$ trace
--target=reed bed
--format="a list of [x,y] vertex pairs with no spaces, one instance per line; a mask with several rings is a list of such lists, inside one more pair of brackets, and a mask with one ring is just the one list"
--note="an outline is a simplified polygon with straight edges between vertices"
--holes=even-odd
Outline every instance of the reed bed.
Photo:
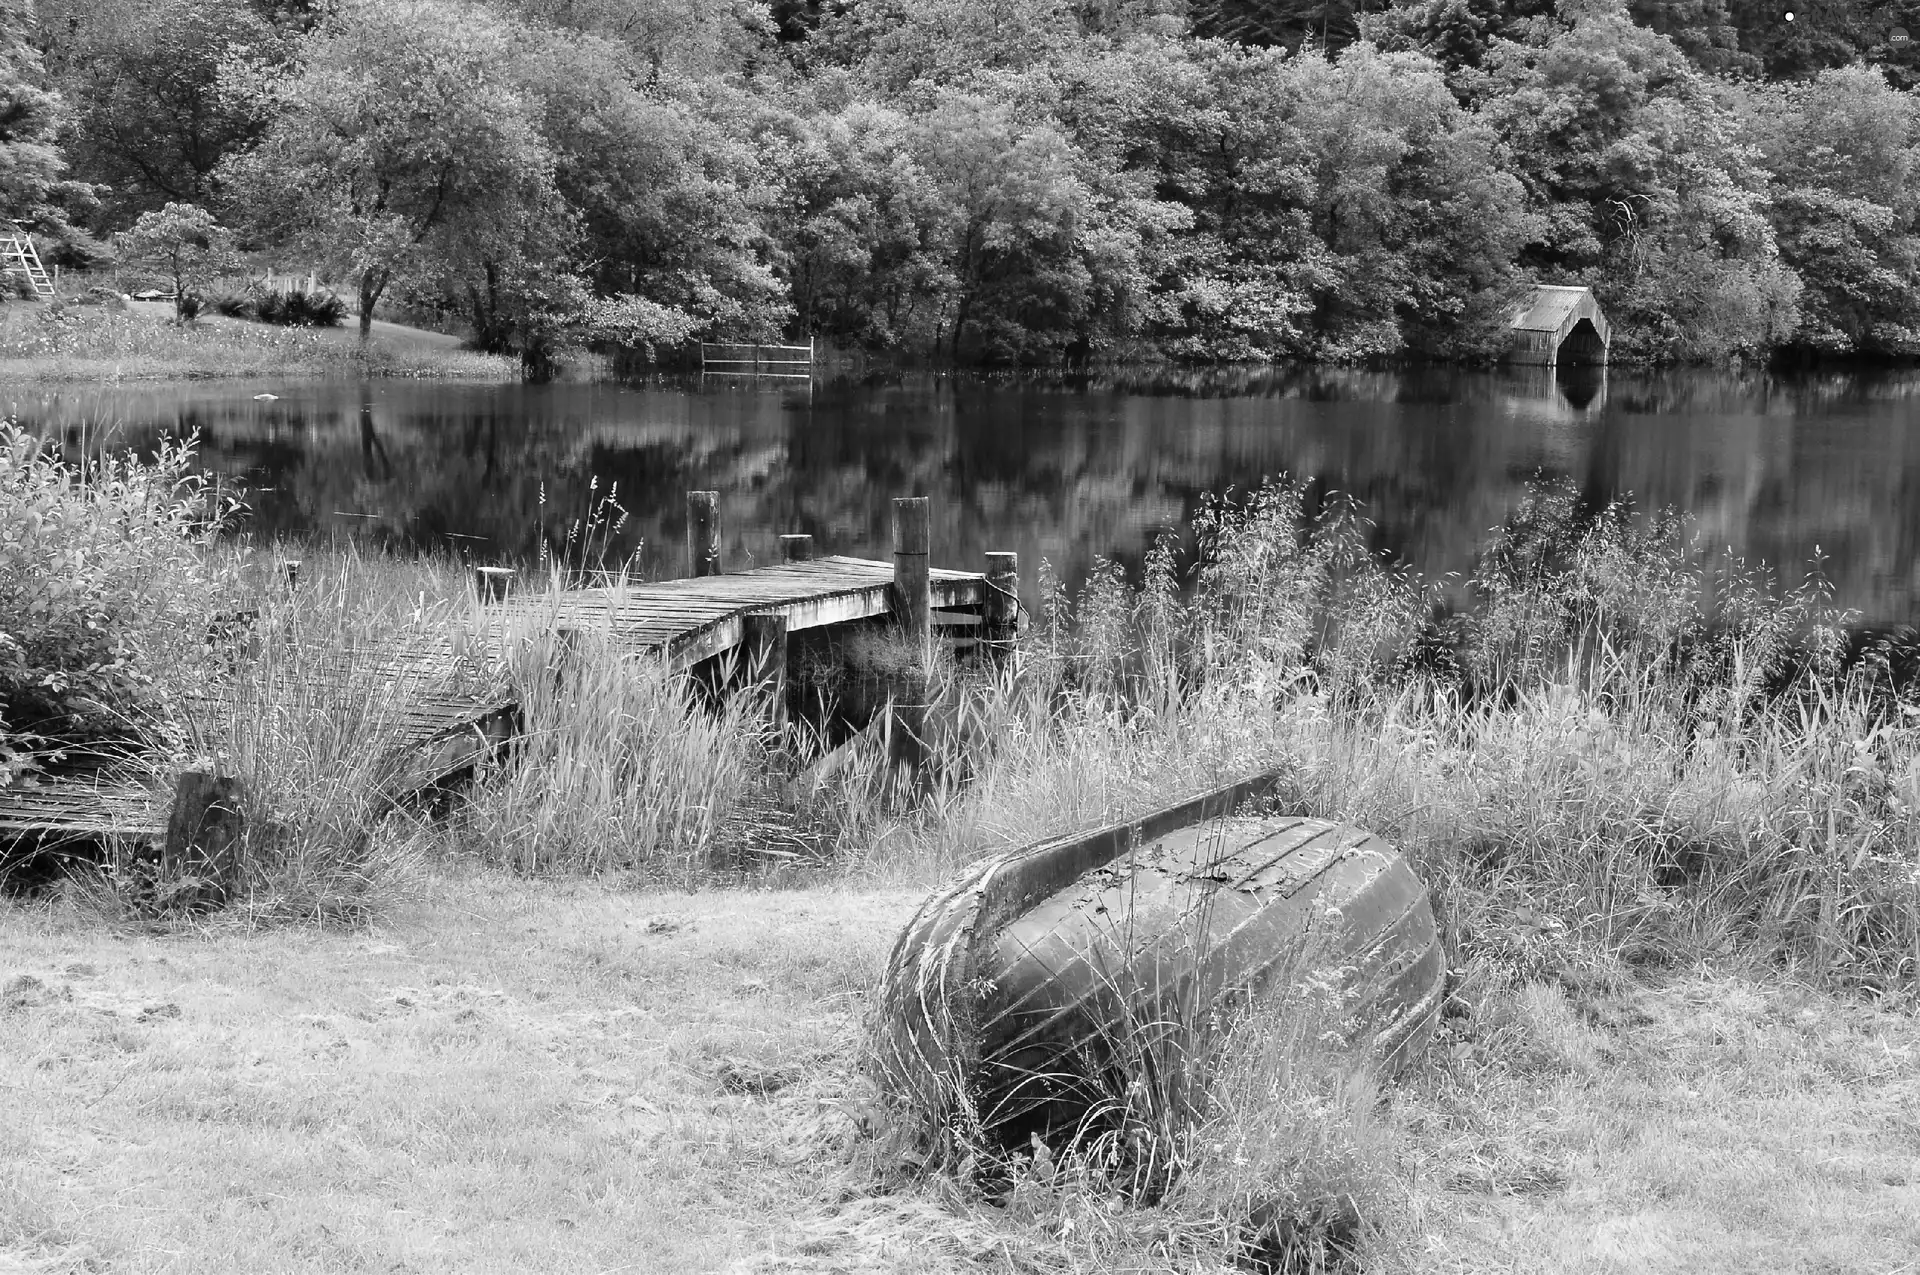
[[521,714],[521,736],[499,763],[478,776],[472,792],[460,805],[451,835],[457,845],[486,861],[526,873],[625,871],[644,881],[694,887],[740,856],[750,844],[773,743],[766,706],[751,696],[731,696],[709,709],[686,678],[674,674],[658,656],[623,654],[603,626],[560,631],[536,614],[493,636],[505,655],[502,674],[515,691]]
[[998,848],[1118,819],[1266,766],[1284,767],[1294,809],[1369,827],[1409,852],[1433,888],[1458,953],[1497,956],[1519,972],[1577,978],[1584,965],[1660,964],[1734,952],[1879,993],[1910,994],[1920,962],[1920,713],[1874,651],[1842,664],[1843,623],[1816,590],[1771,602],[1763,577],[1701,554],[1671,521],[1636,522],[1624,506],[1581,512],[1568,491],[1542,488],[1486,548],[1478,574],[1448,596],[1372,561],[1350,510],[1307,518],[1300,488],[1279,486],[1202,514],[1200,566],[1182,582],[1169,544],[1154,553],[1139,587],[1105,567],[1071,600],[1050,584],[1015,677],[944,674],[934,731],[951,784],[926,811],[902,817],[869,800],[871,770],[843,769],[831,797],[862,869],[883,876],[950,868]]

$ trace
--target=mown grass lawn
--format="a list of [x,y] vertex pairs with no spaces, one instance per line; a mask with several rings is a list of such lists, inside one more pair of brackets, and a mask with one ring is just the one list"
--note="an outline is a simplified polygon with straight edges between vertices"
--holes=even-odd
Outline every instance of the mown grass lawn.
[[[1165,1269],[1145,1217],[1133,1240],[1097,1248],[1043,1211],[1005,1212],[945,1185],[890,1195],[877,1187],[856,1133],[866,1095],[856,1067],[865,994],[918,891],[825,889],[659,895],[588,882],[542,883],[439,869],[417,898],[365,929],[220,928],[160,934],[115,929],[72,908],[7,905],[0,932],[0,1271],[805,1271]],[[1703,970],[1666,975],[1661,985],[1573,995],[1547,985],[1467,996],[1472,1013],[1450,1019],[1429,1064],[1390,1091],[1386,1109],[1396,1160],[1368,1265],[1406,1271],[1906,1271],[1920,1254],[1920,1027],[1911,1019],[1762,978]]]
[[96,306],[64,305],[57,307],[23,302],[0,305],[0,382],[55,383],[187,379],[347,376],[383,376],[518,381],[520,369],[514,360],[460,349],[455,339],[381,322],[372,341],[362,347],[354,330],[288,328],[209,315],[185,326],[171,321],[171,304],[135,302],[127,310],[113,311]]

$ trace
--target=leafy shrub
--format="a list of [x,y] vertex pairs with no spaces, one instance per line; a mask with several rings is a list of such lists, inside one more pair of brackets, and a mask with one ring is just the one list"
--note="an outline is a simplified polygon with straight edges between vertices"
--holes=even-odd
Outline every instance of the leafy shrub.
[[192,697],[213,675],[216,654],[208,645],[209,624],[227,601],[233,582],[206,549],[233,507],[191,470],[192,444],[164,444],[151,462],[126,455],[70,464],[11,421],[0,422],[0,779],[9,779],[64,747],[151,744],[176,740]]
[[176,318],[183,322],[195,320],[206,308],[206,299],[198,293],[188,292],[176,297]]
[[338,327],[345,316],[346,308],[344,301],[332,292],[271,291],[262,295],[255,304],[255,315],[260,321],[272,324],[301,327]]
[[246,294],[226,292],[214,295],[210,300],[210,304],[218,314],[232,318],[244,318],[253,317],[254,309],[254,300]]
[[262,322],[279,325],[290,325],[287,316],[287,300],[293,294],[273,291],[261,294],[252,304],[253,316]]

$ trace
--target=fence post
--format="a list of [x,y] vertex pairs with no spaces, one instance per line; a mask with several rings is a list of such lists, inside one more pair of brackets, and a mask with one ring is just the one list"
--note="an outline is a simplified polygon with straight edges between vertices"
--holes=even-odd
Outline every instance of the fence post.
[[1018,628],[1019,608],[1018,554],[1014,552],[990,551],[985,554],[985,599],[983,609],[983,635],[989,660],[997,665],[1004,663],[1011,653]]
[[784,534],[779,537],[783,561],[790,563],[813,561],[814,556],[813,536],[806,534]]
[[688,517],[688,546],[692,576],[699,577],[721,574],[720,532],[717,491],[689,491],[687,495]]

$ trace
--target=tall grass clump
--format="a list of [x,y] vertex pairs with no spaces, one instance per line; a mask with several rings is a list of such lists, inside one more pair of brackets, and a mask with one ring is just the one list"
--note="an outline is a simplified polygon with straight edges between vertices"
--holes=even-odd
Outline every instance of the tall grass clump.
[[[901,820],[863,800],[876,786],[855,767],[842,768],[828,790],[828,804],[870,850],[870,865],[880,873],[946,870],[990,850],[1113,821],[1234,780],[1285,756],[1298,704],[1327,673],[1357,681],[1381,675],[1372,656],[1348,674],[1349,653],[1401,634],[1415,605],[1403,580],[1365,552],[1365,527],[1349,506],[1334,504],[1310,515],[1302,485],[1273,484],[1242,501],[1209,500],[1196,518],[1197,563],[1183,572],[1176,539],[1165,535],[1147,556],[1142,583],[1134,587],[1116,563],[1097,560],[1081,589],[1071,596],[1045,562],[1039,574],[1040,607],[1025,620],[1017,666],[986,675],[941,664],[931,670],[930,734],[939,772],[965,780],[917,818]],[[1322,641],[1330,615],[1339,615],[1344,639],[1335,647]]]
[[209,632],[237,595],[237,577],[213,545],[235,507],[192,467],[192,444],[164,443],[150,461],[128,455],[104,455],[71,462],[10,420],[0,423],[0,786],[54,762],[123,760],[137,752],[178,750],[193,707],[223,672]]
[[1351,993],[1301,951],[1255,995],[1243,988],[1215,996],[1190,983],[1140,986],[1123,968],[1109,968],[1103,989],[1111,1009],[1094,1057],[1059,1059],[1060,1075],[1035,1078],[1073,1087],[1088,1109],[1074,1129],[1032,1135],[1024,1148],[964,1141],[951,1164],[973,1190],[969,1207],[992,1211],[999,1225],[1014,1236],[1043,1237],[1056,1265],[1069,1269],[1255,1269],[1277,1273],[1366,1270],[1390,1246],[1397,1199],[1396,1128],[1381,1104],[1374,1062],[1349,1011]]
[[755,696],[734,696],[709,706],[686,676],[674,673],[658,655],[623,652],[603,625],[564,630],[539,619],[536,602],[533,621],[507,625],[498,636],[505,656],[503,674],[520,707],[520,734],[499,765],[482,774],[460,814],[461,842],[485,860],[525,873],[627,871],[645,879],[688,886],[751,841],[771,750],[768,707]]
[[451,564],[363,555],[350,549],[305,554],[294,590],[264,568],[254,575],[259,607],[237,659],[218,717],[200,746],[220,770],[241,780],[243,829],[235,879],[223,893],[256,917],[307,920],[358,917],[388,905],[404,891],[429,840],[415,797],[420,752],[407,746],[408,709],[420,697],[487,700],[498,684],[493,670],[467,662],[415,661],[407,653],[433,649],[471,606]]

